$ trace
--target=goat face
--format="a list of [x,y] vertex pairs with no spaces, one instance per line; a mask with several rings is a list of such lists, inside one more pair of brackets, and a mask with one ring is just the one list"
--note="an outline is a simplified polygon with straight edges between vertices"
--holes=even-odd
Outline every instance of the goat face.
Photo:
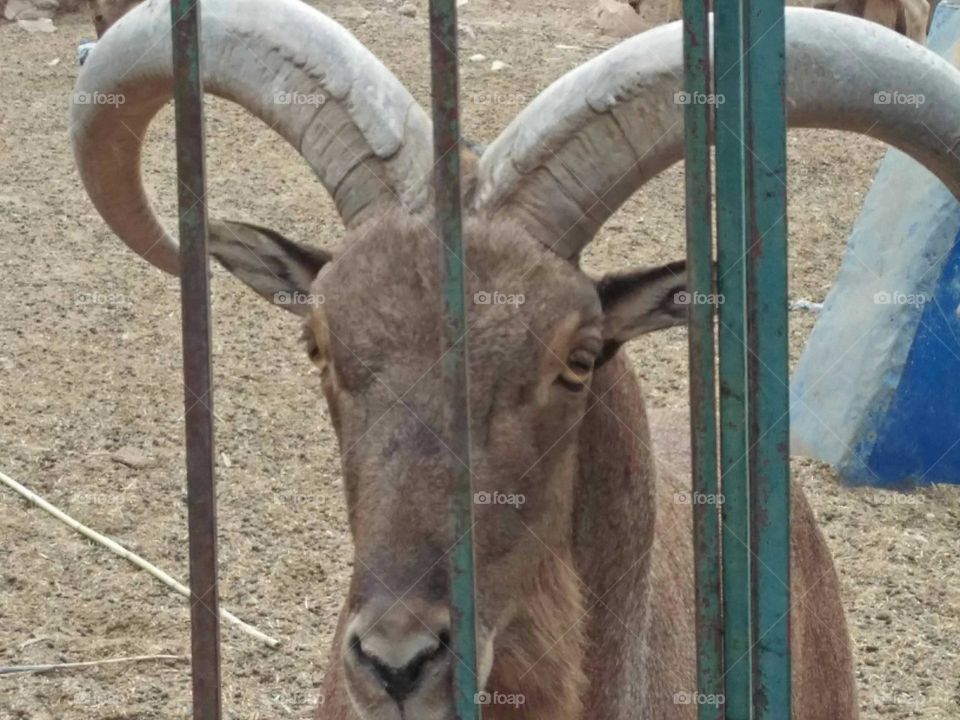
[[[460,538],[452,537],[449,520],[454,458],[444,441],[444,398],[436,238],[423,220],[396,211],[352,234],[342,255],[319,267],[317,256],[305,263],[296,246],[272,233],[233,223],[214,225],[210,249],[226,267],[260,291],[304,315],[308,353],[320,369],[325,396],[339,439],[355,561],[340,652],[349,694],[367,719],[451,716],[448,587],[449,555]],[[518,642],[510,625],[546,595],[544,584],[567,584],[568,615],[580,607],[569,544],[578,425],[590,405],[603,401],[590,393],[591,372],[626,336],[680,322],[685,313],[674,297],[683,290],[683,264],[639,275],[635,282],[595,282],[506,219],[466,223],[469,372],[481,688],[496,654],[509,654]],[[319,272],[310,285],[288,278],[307,278]]]

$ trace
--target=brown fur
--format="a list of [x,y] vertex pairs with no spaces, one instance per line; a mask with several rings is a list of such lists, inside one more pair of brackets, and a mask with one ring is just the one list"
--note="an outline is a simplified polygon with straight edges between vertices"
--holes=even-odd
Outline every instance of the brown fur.
[[[589,279],[523,236],[523,231],[504,220],[467,224],[468,267],[480,277],[470,277],[470,294],[484,289],[526,293],[528,302],[519,307],[469,306],[475,484],[532,493],[520,514],[526,529],[507,514],[478,506],[476,534],[481,626],[497,625],[488,690],[525,695],[521,708],[486,707],[485,718],[554,718],[558,719],[694,717],[696,706],[675,704],[676,694],[695,692],[690,508],[673,502],[673,491],[689,485],[686,425],[665,423],[658,434],[665,447],[659,452],[651,443],[641,392],[623,356],[618,356],[595,374],[590,391],[570,407],[538,408],[536,388],[543,388],[543,365],[571,339],[552,337],[563,317],[588,317],[597,310]],[[430,434],[415,414],[440,433],[437,372],[421,375],[436,359],[438,343],[435,239],[403,217],[390,217],[389,241],[380,241],[380,226],[347,243],[344,257],[323,270],[314,288],[329,298],[322,311],[333,336],[330,354],[346,364],[336,376],[345,389],[329,394],[347,456],[344,463],[351,522],[360,555],[369,555],[369,546],[420,547],[436,544],[445,524],[444,466],[408,457],[432,446]],[[795,497],[794,553],[796,718],[827,720],[856,717],[851,658],[834,569],[800,490]],[[419,469],[399,510],[394,495],[379,499],[385,479],[403,471],[382,462],[400,456]],[[339,660],[334,657],[320,718],[338,720],[357,717],[341,698]],[[370,369],[399,394],[413,385],[402,408],[387,409],[394,397],[370,377]],[[364,457],[378,460],[370,488],[355,487],[351,477],[364,473]],[[386,416],[374,429],[350,423],[363,404],[363,418]],[[546,452],[542,472],[517,480],[517,475]],[[657,481],[657,457],[681,479]],[[418,574],[408,567],[395,578],[401,589]],[[499,462],[484,451],[496,446]],[[429,520],[415,509],[431,507]],[[497,399],[506,396],[507,407],[497,407]],[[345,409],[343,393],[353,395]]]
[[[862,18],[882,25],[920,44],[925,44],[931,11],[931,3],[927,0],[801,0],[797,2],[790,2],[786,4],[834,11]],[[679,20],[683,15],[682,0],[671,0],[668,13],[668,20]],[[630,3],[638,8],[640,0]],[[709,6],[712,10],[713,2]]]
[[[793,701],[795,718],[850,720],[859,716],[851,645],[843,611],[838,580],[829,551],[802,490],[795,482],[792,488],[791,557],[791,645],[793,660]],[[673,493],[690,490],[690,470],[688,418],[685,412],[661,412],[653,416],[654,446],[663,468],[658,484],[660,496],[657,538],[672,538],[672,542],[657,543],[651,586],[665,591],[655,595],[652,614],[670,617],[680,603],[688,621],[654,634],[652,646],[663,646],[680,633],[684,660],[678,663],[692,669],[693,628],[689,621],[693,613],[692,550],[689,540],[692,536],[691,506],[673,502]],[[678,587],[683,593],[675,593],[670,583],[677,579],[677,568],[684,568],[684,577]],[[663,714],[652,713],[651,717],[667,716],[665,708]]]
[[[676,502],[673,494],[690,486],[689,436],[683,415],[656,418],[652,437],[640,388],[622,352],[594,372],[587,388],[577,392],[569,364],[586,347],[598,358],[607,337],[631,326],[649,330],[677,320],[649,320],[671,312],[667,299],[680,281],[669,272],[637,273],[640,296],[619,283],[620,301],[599,295],[603,287],[532,239],[520,225],[502,217],[468,218],[465,227],[473,481],[476,492],[524,495],[518,507],[475,503],[480,682],[488,692],[523,697],[523,704],[485,706],[487,720],[634,720],[693,719],[697,707],[677,700],[695,693],[694,602],[690,507]],[[259,272],[219,229],[212,238],[214,253],[262,294],[295,290],[323,298],[323,305],[306,310],[308,350],[323,371],[324,390],[340,443],[349,521],[355,547],[354,573],[336,634],[318,717],[322,720],[449,720],[451,659],[440,650],[430,656],[418,690],[404,699],[404,714],[387,695],[356,644],[383,635],[381,616],[398,614],[419,643],[430,640],[417,623],[435,633],[448,601],[447,556],[454,543],[448,527],[451,458],[442,439],[444,414],[436,237],[423,221],[396,209],[348,236],[343,250],[321,268],[311,288],[289,286],[290,278],[305,276],[303,264],[275,275]],[[792,551],[795,720],[852,720],[857,714],[851,652],[833,564],[801,490],[794,488]],[[479,292],[524,295],[522,305],[471,302]],[[273,266],[283,258],[283,244],[258,236]],[[644,317],[609,323],[631,307]]]

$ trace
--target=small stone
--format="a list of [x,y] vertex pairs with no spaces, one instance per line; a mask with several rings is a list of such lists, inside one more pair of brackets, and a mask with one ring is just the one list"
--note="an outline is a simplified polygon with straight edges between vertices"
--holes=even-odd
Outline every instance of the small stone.
[[411,3],[407,2],[400,6],[398,11],[400,15],[407,17],[414,18],[417,14],[417,10],[416,6]]
[[30,33],[51,33],[55,32],[56,28],[50,18],[23,19],[19,18],[17,21],[18,26]]
[[153,459],[145,453],[137,448],[128,447],[124,447],[111,454],[111,460],[117,463],[122,464],[135,469],[141,469],[149,467],[153,464]]
[[491,70],[496,72],[505,69],[509,64],[499,60],[495,60],[491,65]]
[[646,29],[645,21],[638,15],[633,8],[616,0],[597,0],[593,10],[593,15],[602,33],[617,37],[630,37]]
[[341,18],[362,22],[368,19],[372,13],[368,10],[358,5],[341,10]]
[[481,62],[486,60],[488,58],[484,55],[479,53],[473,55],[468,58],[470,62]]
[[4,17],[8,20],[16,20],[20,15],[26,11],[34,11],[34,5],[26,0],[8,0],[4,8]]

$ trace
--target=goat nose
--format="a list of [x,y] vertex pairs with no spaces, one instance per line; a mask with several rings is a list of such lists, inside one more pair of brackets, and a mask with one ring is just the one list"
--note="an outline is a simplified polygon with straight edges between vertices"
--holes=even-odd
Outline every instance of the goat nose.
[[352,648],[359,662],[372,670],[388,695],[398,703],[402,702],[416,690],[421,681],[426,667],[446,654],[449,642],[445,632],[436,637],[425,632],[415,637],[408,638],[401,645],[384,647],[378,638],[355,638],[352,644]]
[[449,653],[449,614],[445,608],[426,613],[416,613],[401,606],[393,608],[362,632],[358,626],[354,628],[355,633],[350,640],[350,651],[356,663],[368,669],[392,699],[400,703],[415,692],[429,670],[437,665]]

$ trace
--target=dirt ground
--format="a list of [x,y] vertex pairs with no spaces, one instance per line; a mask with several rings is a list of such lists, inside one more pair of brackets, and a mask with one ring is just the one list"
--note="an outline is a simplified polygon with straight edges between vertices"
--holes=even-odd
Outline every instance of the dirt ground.
[[[187,568],[178,285],[131,254],[104,226],[80,185],[67,140],[67,105],[77,71],[73,58],[78,40],[93,36],[85,15],[62,16],[53,35],[31,35],[10,24],[1,25],[0,180],[0,397],[0,468],[69,513],[186,581]],[[224,606],[283,642],[274,652],[226,625],[223,644],[225,717],[241,720],[311,717],[351,560],[340,486],[335,438],[314,376],[299,344],[297,320],[270,307],[215,268],[213,300],[222,596]],[[794,476],[805,485],[836,557],[855,646],[863,718],[960,718],[960,564],[960,496],[956,488],[934,488],[907,495],[841,488],[828,467],[798,459]],[[188,654],[188,609],[179,595],[0,488],[0,665],[55,663],[147,654]],[[612,44],[575,0],[547,3],[471,0],[462,9],[462,58],[483,54],[486,60],[463,62],[464,119],[469,137],[487,143],[547,83]],[[207,119],[211,213],[271,226],[291,236],[331,245],[341,236],[333,206],[294,151],[235,106],[210,100]],[[844,244],[883,151],[879,143],[837,133],[805,131],[789,135],[792,296],[822,301],[838,268]],[[189,718],[189,667],[183,663],[145,663],[41,675],[0,675],[0,720],[108,720]],[[605,226],[585,261],[596,271],[682,257],[682,169],[677,166],[639,193]],[[316,2],[356,34],[429,107],[425,0],[415,18],[404,17],[387,1]],[[654,407],[679,406],[686,402],[686,337],[676,329],[644,340],[629,348]],[[165,218],[175,217],[172,113],[168,109],[155,121],[144,161],[147,181]],[[795,360],[816,317],[810,313],[792,313],[791,335]],[[111,459],[123,447],[145,454],[149,466],[134,469]],[[650,26],[660,21],[664,8],[647,4],[642,17]],[[508,64],[494,73],[494,59]]]

